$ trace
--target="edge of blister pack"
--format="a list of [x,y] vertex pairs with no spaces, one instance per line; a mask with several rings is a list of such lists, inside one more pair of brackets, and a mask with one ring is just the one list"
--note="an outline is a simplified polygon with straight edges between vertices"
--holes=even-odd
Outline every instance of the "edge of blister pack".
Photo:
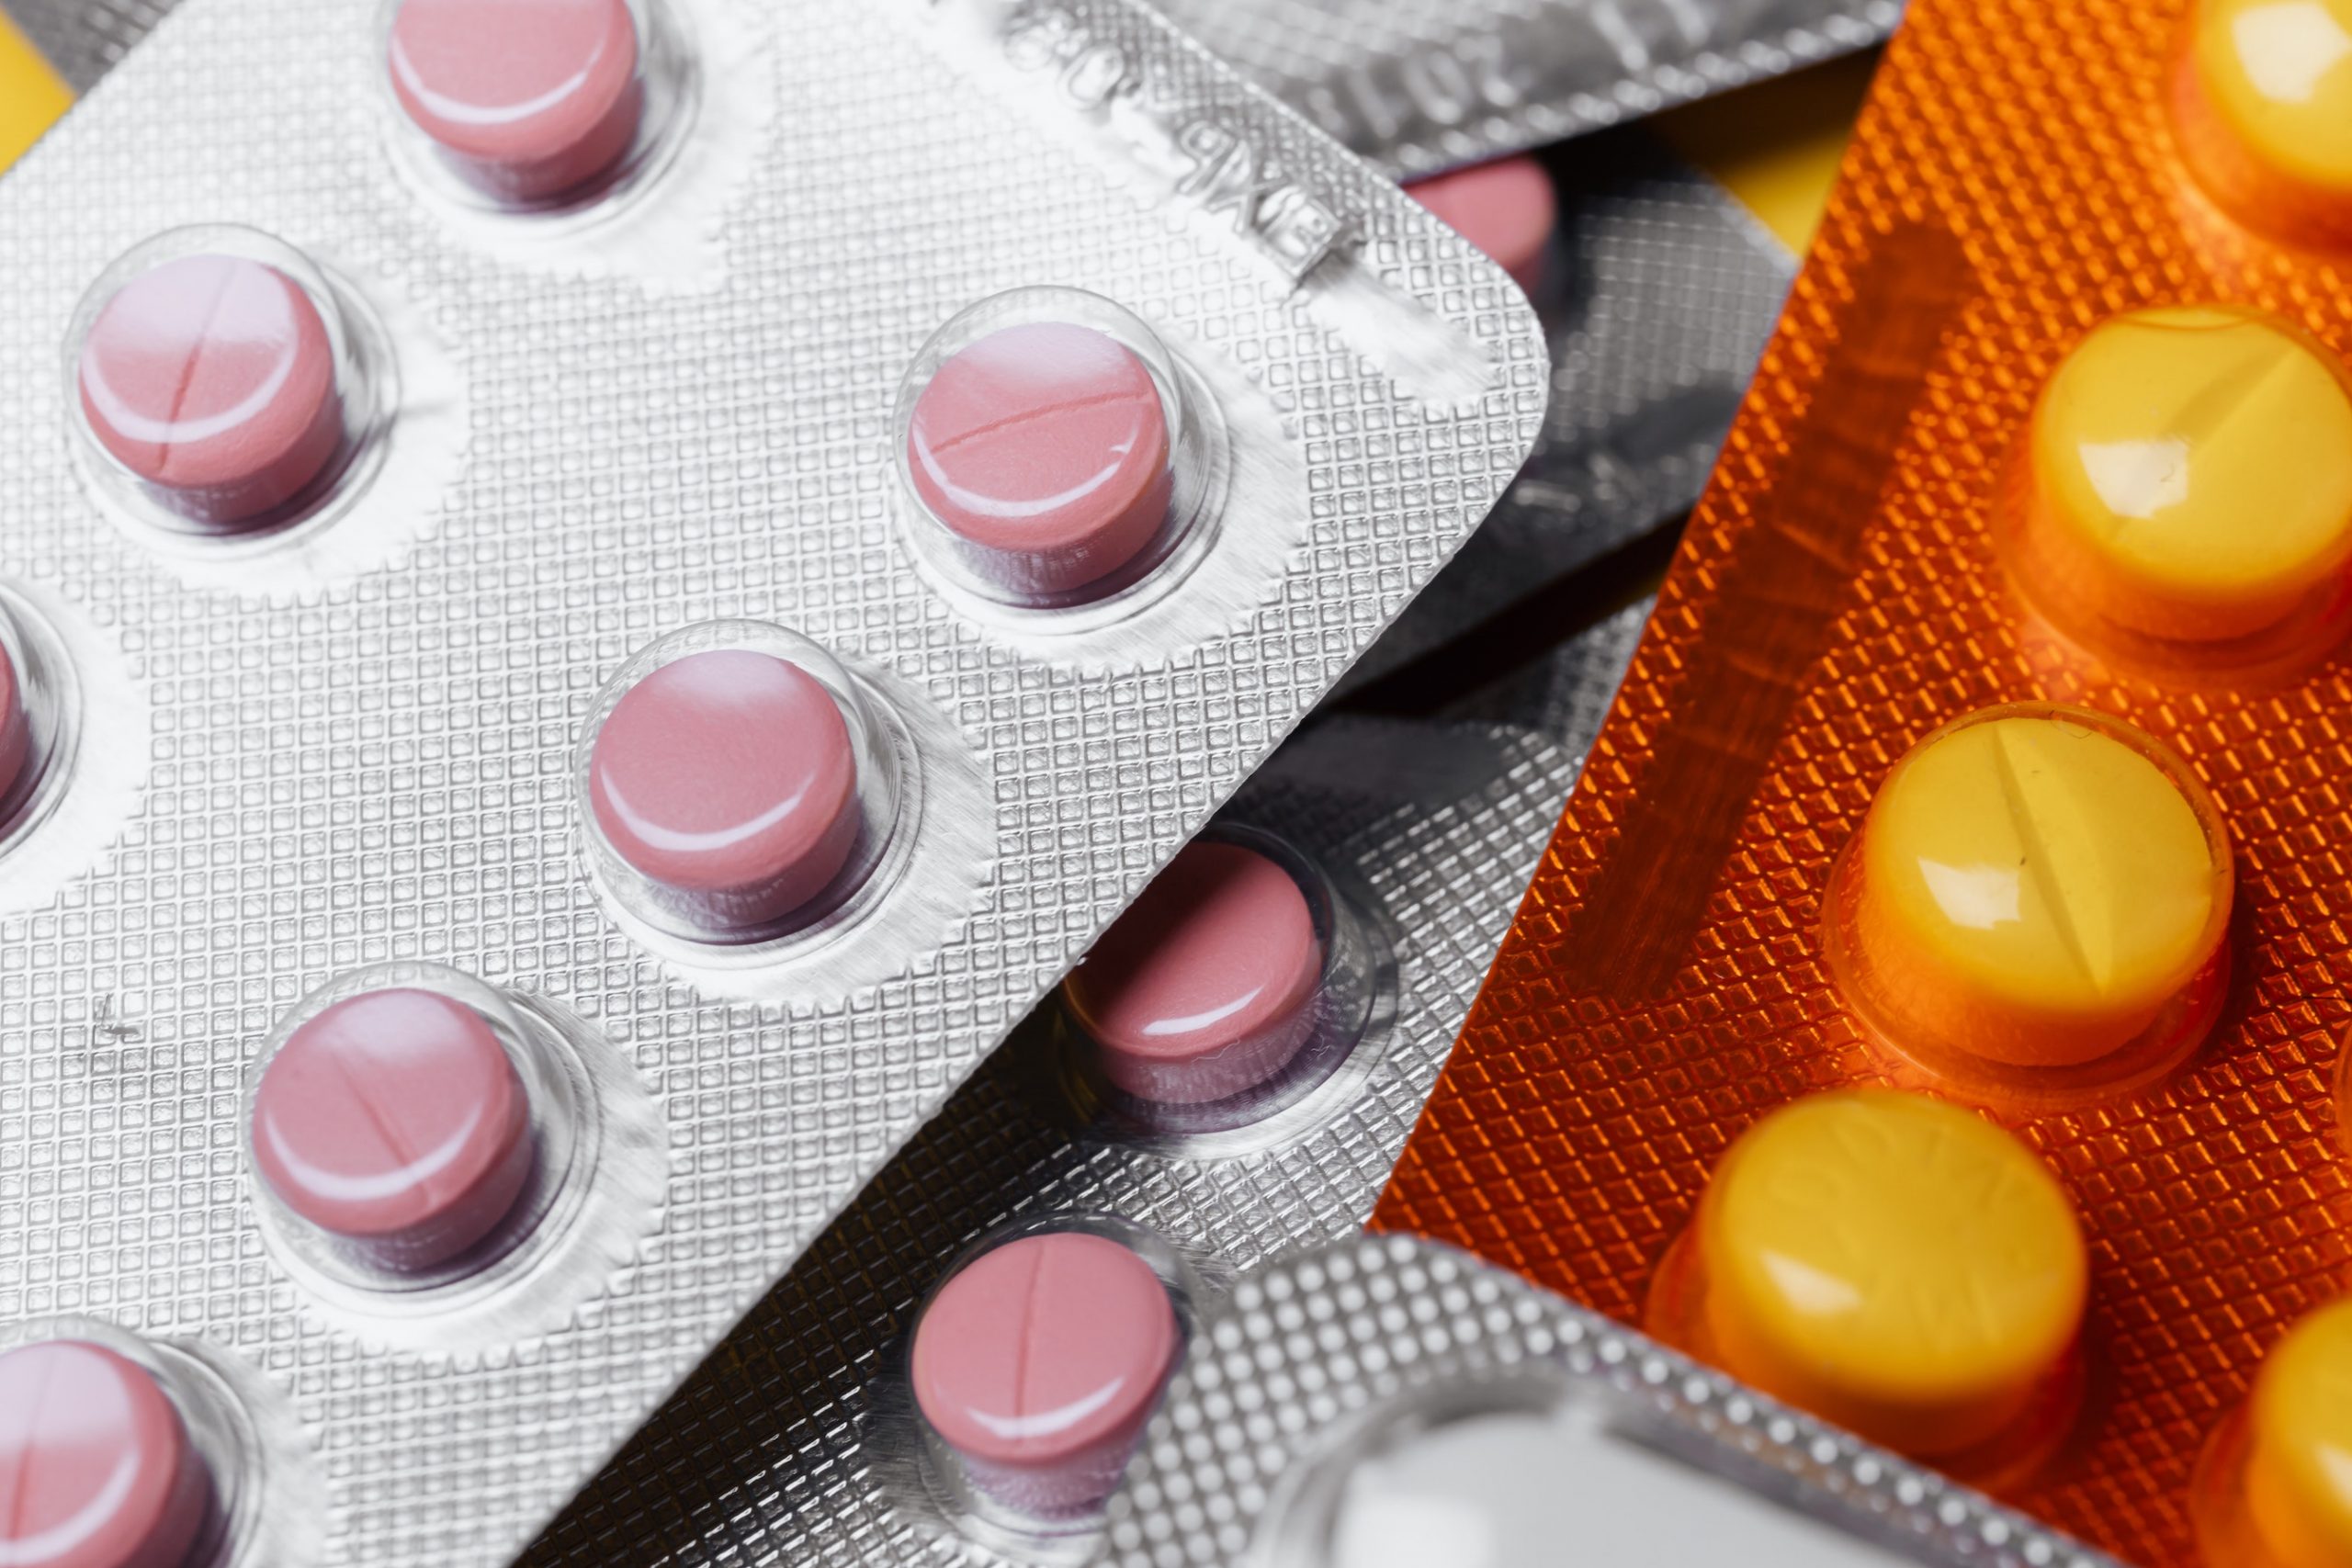
[[1602,1428],[1694,1469],[1691,1485],[1737,1484],[1916,1560],[1957,1568],[2120,1568],[2114,1561],[1920,1467],[1764,1397],[1629,1330],[1458,1250],[1408,1236],[1358,1237],[1273,1259],[1246,1273],[1211,1314],[1112,1504],[1101,1562],[1107,1568],[1207,1568],[1319,1561],[1300,1548],[1319,1538],[1309,1514],[1322,1483],[1354,1460],[1380,1427],[1428,1412],[1442,1420],[1471,1390],[1473,1409],[1588,1408]]
[[1901,0],[1152,0],[1177,23],[1352,148],[1404,178],[1528,150],[1867,47],[1890,34],[1901,14]]
[[[0,333],[7,571],[74,648],[86,757],[127,757],[136,784],[60,806],[38,838],[77,852],[49,897],[0,917],[0,1010],[27,1022],[0,1043],[0,1140],[17,1159],[0,1208],[0,1320],[98,1316],[143,1337],[197,1339],[272,1385],[300,1415],[326,1494],[321,1568],[502,1562],[655,1407],[1450,556],[1524,459],[1546,402],[1536,320],[1504,279],[1372,171],[1129,0],[910,0],[876,6],[678,0],[707,89],[675,158],[613,211],[529,236],[423,189],[389,146],[368,0],[196,0],[175,16],[0,184],[0,220],[21,240]],[[421,963],[556,1009],[600,1039],[644,1110],[649,1191],[543,1302],[491,1303],[459,1337],[349,1310],[273,1254],[253,1207],[238,1087],[288,1010],[340,976]],[[1175,590],[1121,620],[1055,636],[944,603],[906,562],[889,506],[892,392],[923,340],[973,300],[1045,281],[1114,297],[1173,344],[1220,402],[1234,456],[1217,544]],[[746,619],[786,625],[872,682],[924,755],[914,861],[854,931],[745,966],[642,941],[589,877],[571,760],[601,687],[636,654],[684,627]],[[231,559],[199,531],[167,551],[109,520],[78,468],[55,371],[88,283],[152,234],[197,222],[244,223],[292,246],[379,317],[401,375],[384,463],[350,510]],[[220,92],[225,81],[300,84],[287,93]]]
[[[1216,1288],[1239,1265],[1359,1227],[1420,1107],[1541,847],[1549,816],[1576,776],[1573,752],[1516,727],[1340,716],[1321,719],[1286,744],[1219,818],[1272,832],[1315,861],[1395,948],[1368,1033],[1334,1077],[1263,1124],[1190,1136],[1155,1137],[1081,1117],[1059,1080],[1058,998],[1048,998],[820,1240],[808,1257],[545,1536],[528,1560],[537,1564],[597,1562],[683,1552],[875,1568],[914,1555],[975,1565],[1055,1562],[1070,1545],[1023,1551],[1000,1533],[968,1529],[906,1479],[912,1450],[893,1365],[918,1303],[974,1238],[1004,1223],[1092,1213],[1124,1218],[1187,1254]],[[1612,683],[1630,646],[1619,639],[1595,661],[1595,682]]]

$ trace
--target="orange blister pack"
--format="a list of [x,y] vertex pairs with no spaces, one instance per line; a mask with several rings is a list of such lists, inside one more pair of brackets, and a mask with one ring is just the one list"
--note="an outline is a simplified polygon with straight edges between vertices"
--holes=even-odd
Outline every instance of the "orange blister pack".
[[2344,1063],[2352,965],[2352,0],[1915,0],[1866,110],[1831,210],[1677,561],[1623,692],[1374,1225],[1453,1241],[1940,1467],[2149,1568],[2343,1568],[2352,1542],[2352,1080]]

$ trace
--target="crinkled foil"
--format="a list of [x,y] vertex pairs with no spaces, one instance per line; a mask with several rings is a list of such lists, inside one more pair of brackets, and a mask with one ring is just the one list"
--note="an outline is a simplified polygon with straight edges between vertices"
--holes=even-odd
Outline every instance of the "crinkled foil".
[[[1295,1560],[1268,1553],[1302,1522],[1290,1515],[1317,1466],[1343,1467],[1380,1424],[1443,1407],[1467,1389],[1543,1388],[1544,1396],[1669,1462],[1716,1473],[1689,1479],[1692,1488],[1739,1483],[1905,1559],[1953,1568],[2120,1568],[2110,1559],[1951,1481],[1758,1394],[1616,1324],[1448,1247],[1394,1235],[1355,1238],[1277,1258],[1246,1274],[1210,1313],[1111,1506],[1102,1568],[1219,1568]],[[1748,1561],[1746,1540],[1724,1539],[1710,1561]]]
[[1350,146],[1404,177],[1552,142],[1861,48],[1886,37],[1900,17],[1900,0],[1152,0],[1174,21]]
[[1123,1215],[1225,1270],[1360,1228],[1442,1063],[1577,772],[1573,752],[1516,728],[1335,716],[1288,742],[1220,817],[1268,829],[1306,852],[1385,933],[1394,962],[1373,1034],[1357,1048],[1370,1070],[1307,1125],[1213,1155],[1149,1147],[1076,1121],[1037,1072],[1052,1016],[1049,1003],[955,1098],[538,1543],[530,1563],[985,1564],[1003,1560],[905,1503],[890,1483],[888,1455],[906,1437],[875,1424],[905,1417],[882,1402],[913,1308],[967,1243],[1008,1217],[1079,1211]]
[[[698,140],[632,209],[564,244],[512,245],[497,222],[447,212],[390,155],[369,0],[191,0],[0,184],[11,284],[0,321],[0,561],[121,700],[89,713],[83,752],[124,757],[138,785],[54,880],[0,887],[0,1319],[93,1315],[151,1338],[198,1339],[254,1366],[299,1410],[324,1479],[328,1564],[454,1568],[503,1562],[627,1437],[1023,1016],[1142,882],[1204,821],[1467,534],[1522,461],[1543,417],[1547,368],[1538,325],[1498,272],[1352,157],[1125,0],[700,0],[677,9],[707,51]],[[387,1348],[318,1312],[255,1225],[236,1117],[248,1060],[287,1007],[360,964],[435,961],[577,1014],[643,1079],[661,1117],[659,1207],[559,1324],[461,1349]],[[601,682],[638,648],[677,626],[725,615],[785,623],[854,663],[929,748],[909,908],[929,911],[766,973],[689,970],[631,937],[583,874],[568,757]],[[951,607],[909,565],[888,497],[898,374],[941,321],[991,291],[1038,282],[1088,287],[1137,310],[1216,388],[1239,459],[1221,536],[1264,572],[1190,580],[1149,615],[1061,640]],[[455,434],[447,468],[391,453],[378,492],[320,545],[220,560],[107,513],[77,479],[60,390],[63,335],[80,292],[119,253],[164,228],[220,220],[253,224],[304,249],[375,308],[435,430]],[[1502,899],[1449,974],[1446,1006],[1463,1007],[1513,900]],[[1534,843],[1564,793],[1565,773],[1522,813]]]

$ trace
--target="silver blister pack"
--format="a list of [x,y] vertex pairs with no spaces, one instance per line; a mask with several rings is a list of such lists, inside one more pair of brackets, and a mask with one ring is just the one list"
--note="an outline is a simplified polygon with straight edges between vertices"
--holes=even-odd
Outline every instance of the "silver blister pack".
[[1231,1271],[1288,1248],[1358,1230],[1370,1212],[1453,1042],[1576,774],[1575,753],[1518,728],[1329,716],[1293,738],[1219,816],[1275,835],[1311,858],[1376,927],[1385,955],[1373,1017],[1351,1060],[1317,1092],[1253,1126],[1189,1137],[1144,1136],[1074,1106],[1056,1072],[1057,1005],[1046,1003],[883,1172],[724,1346],[540,1540],[532,1564],[629,1562],[855,1564],[1056,1562],[1082,1554],[1091,1535],[1049,1543],[995,1538],[941,1499],[912,1460],[902,1368],[918,1304],[978,1238],[1007,1226],[1108,1215],[1182,1253],[1210,1300]]
[[1865,47],[1891,32],[1901,14],[1900,0],[1153,0],[1171,19],[1356,150],[1403,177],[1533,148]]
[[1572,144],[1546,155],[1561,200],[1559,222],[1540,298],[1554,360],[1552,400],[1543,434],[1526,467],[1479,530],[1341,683],[1349,690],[1427,656],[1553,583],[1678,517],[1697,502],[1794,274],[1793,258],[1716,183],[1672,158],[1643,133],[1630,131]]
[[1407,1236],[1366,1236],[1285,1256],[1249,1272],[1213,1307],[1109,1510],[1102,1568],[1240,1568],[1426,1561],[1435,1522],[1509,1560],[1530,1529],[1565,1560],[1747,1562],[1775,1568],[1863,1568],[1917,1562],[1957,1568],[2119,1568],[2114,1561],[1947,1479],[1768,1399],[1629,1330],[1464,1253]]
[[[13,286],[0,321],[0,484],[9,647],[28,692],[79,724],[44,727],[40,815],[9,818],[0,904],[0,1324],[93,1324],[245,1367],[275,1408],[216,1430],[254,1470],[225,1562],[454,1566],[503,1562],[716,1344],[1455,548],[1521,463],[1544,416],[1546,358],[1536,321],[1497,271],[1366,167],[1127,0],[670,0],[667,145],[611,209],[523,223],[456,199],[394,145],[370,0],[190,0],[0,184]],[[972,305],[1041,285],[1113,300],[1160,344],[1213,433],[1200,531],[1130,593],[1057,615],[983,604],[917,560],[892,459],[900,381],[935,331]],[[614,679],[698,644],[797,647],[890,786],[865,892],[792,937],[709,948],[624,905],[591,850],[582,736],[612,709]],[[268,261],[353,329],[331,346],[372,378],[334,501],[281,530],[222,536],[176,526],[101,476],[59,385],[94,284],[164,231]],[[261,1196],[248,1129],[263,1057],[364,985],[408,987],[469,1006],[530,1093],[537,1169],[512,1209],[535,1229],[480,1270],[433,1263],[395,1290],[371,1261],[309,1246]]]
[[168,13],[177,0],[6,0],[5,8],[76,93],[85,93]]

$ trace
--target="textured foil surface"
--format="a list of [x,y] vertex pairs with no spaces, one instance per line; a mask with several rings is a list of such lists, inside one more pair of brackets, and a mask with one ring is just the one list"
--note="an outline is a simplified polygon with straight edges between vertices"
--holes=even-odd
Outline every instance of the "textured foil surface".
[[2224,217],[2176,160],[2165,91],[2188,5],[2086,0],[2059,17],[2027,0],[1920,0],[1890,48],[1827,219],[1672,572],[1622,697],[1375,1224],[1463,1245],[1584,1304],[1630,1321],[1730,1141],[1768,1111],[1813,1090],[1894,1076],[1829,983],[1819,938],[1827,871],[1896,759],[1942,723],[2004,701],[2053,701],[2116,716],[2175,749],[2217,802],[2236,864],[2230,996],[2214,1032],[2170,1081],[2064,1113],[2006,1117],[2068,1188],[2089,1240],[2093,1287],[2086,1343],[2100,1381],[2069,1451],[2002,1495],[2104,1549],[2150,1566],[2197,1562],[2190,1506],[2196,1456],[2288,1325],[2352,1281],[2352,1178],[2341,1113],[2352,823],[2343,790],[2352,679],[2341,649],[2314,671],[2273,682],[2174,682],[2110,667],[2027,613],[1993,543],[2002,476],[2047,378],[2097,321],[2138,306],[2223,300],[2298,321],[2338,355],[2352,355],[2352,270],[2344,258],[2276,243]]
[[1552,142],[1861,48],[1885,38],[1901,16],[1900,0],[1153,0],[1171,19],[1363,154],[1405,178]]
[[1559,191],[1562,213],[1543,307],[1554,361],[1552,400],[1543,435],[1525,468],[1479,530],[1340,684],[1347,690],[1428,655],[1520,601],[1687,512],[1698,500],[1793,276],[1793,260],[1719,185],[1668,154],[1645,133],[1631,130],[1570,143],[1544,154]]
[[85,94],[171,11],[178,0],[6,0],[5,7],[77,94]]
[[[96,1317],[148,1337],[198,1339],[254,1367],[300,1413],[328,1498],[326,1563],[458,1568],[506,1559],[702,1358],[1450,554],[1521,463],[1543,417],[1547,365],[1537,324],[1498,272],[1337,145],[1124,1],[692,4],[680,16],[704,51],[702,116],[669,181],[571,243],[526,245],[409,183],[388,151],[368,0],[192,0],[0,184],[13,286],[0,318],[0,556],[85,674],[84,755],[103,790],[74,791],[0,894],[0,1318]],[[558,1313],[452,1346],[390,1348],[307,1295],[257,1228],[237,1126],[240,1089],[255,1047],[296,999],[362,964],[440,962],[578,1017],[640,1081],[656,1114],[645,1230],[601,1239],[618,1260],[569,1280]],[[698,966],[625,929],[583,874],[568,759],[601,682],[655,636],[727,615],[781,622],[834,649],[905,725],[924,784],[912,863],[865,930],[766,967]],[[1092,288],[1146,316],[1216,391],[1237,462],[1217,547],[1150,612],[1061,638],[965,612],[910,569],[887,497],[899,371],[943,319],[992,291],[1041,282]],[[58,384],[76,297],[115,255],[162,229],[243,221],[301,246],[380,315],[402,372],[401,419],[377,489],[327,536],[224,560],[107,513],[77,480]]]
[[[1411,1237],[1357,1237],[1278,1258],[1248,1273],[1211,1312],[1111,1506],[1104,1568],[1217,1568],[1289,1561],[1269,1553],[1268,1537],[1307,1470],[1343,1463],[1366,1427],[1480,1385],[1542,1383],[1561,1404],[1588,1406],[1602,1426],[1681,1463],[1718,1474],[1689,1479],[1692,1487],[1741,1483],[1912,1560],[1958,1568],[2114,1568],[2116,1562],[1943,1478],[1763,1397],[1613,1323],[1457,1250]],[[1724,1540],[1721,1561],[1740,1560],[1739,1543]]]
[[970,1241],[1007,1218],[1076,1211],[1119,1215],[1154,1230],[1216,1273],[1360,1227],[1425,1099],[1532,866],[1549,818],[1577,772],[1573,752],[1512,727],[1333,716],[1297,735],[1243,788],[1220,818],[1269,829],[1307,853],[1385,934],[1395,961],[1374,1035],[1358,1047],[1371,1070],[1314,1122],[1254,1145],[1213,1156],[1148,1147],[1080,1122],[1044,1079],[1050,1002],[944,1108],[537,1544],[530,1563],[996,1563],[1000,1556],[900,1502],[888,1452],[904,1441],[876,1406],[920,1301]]

